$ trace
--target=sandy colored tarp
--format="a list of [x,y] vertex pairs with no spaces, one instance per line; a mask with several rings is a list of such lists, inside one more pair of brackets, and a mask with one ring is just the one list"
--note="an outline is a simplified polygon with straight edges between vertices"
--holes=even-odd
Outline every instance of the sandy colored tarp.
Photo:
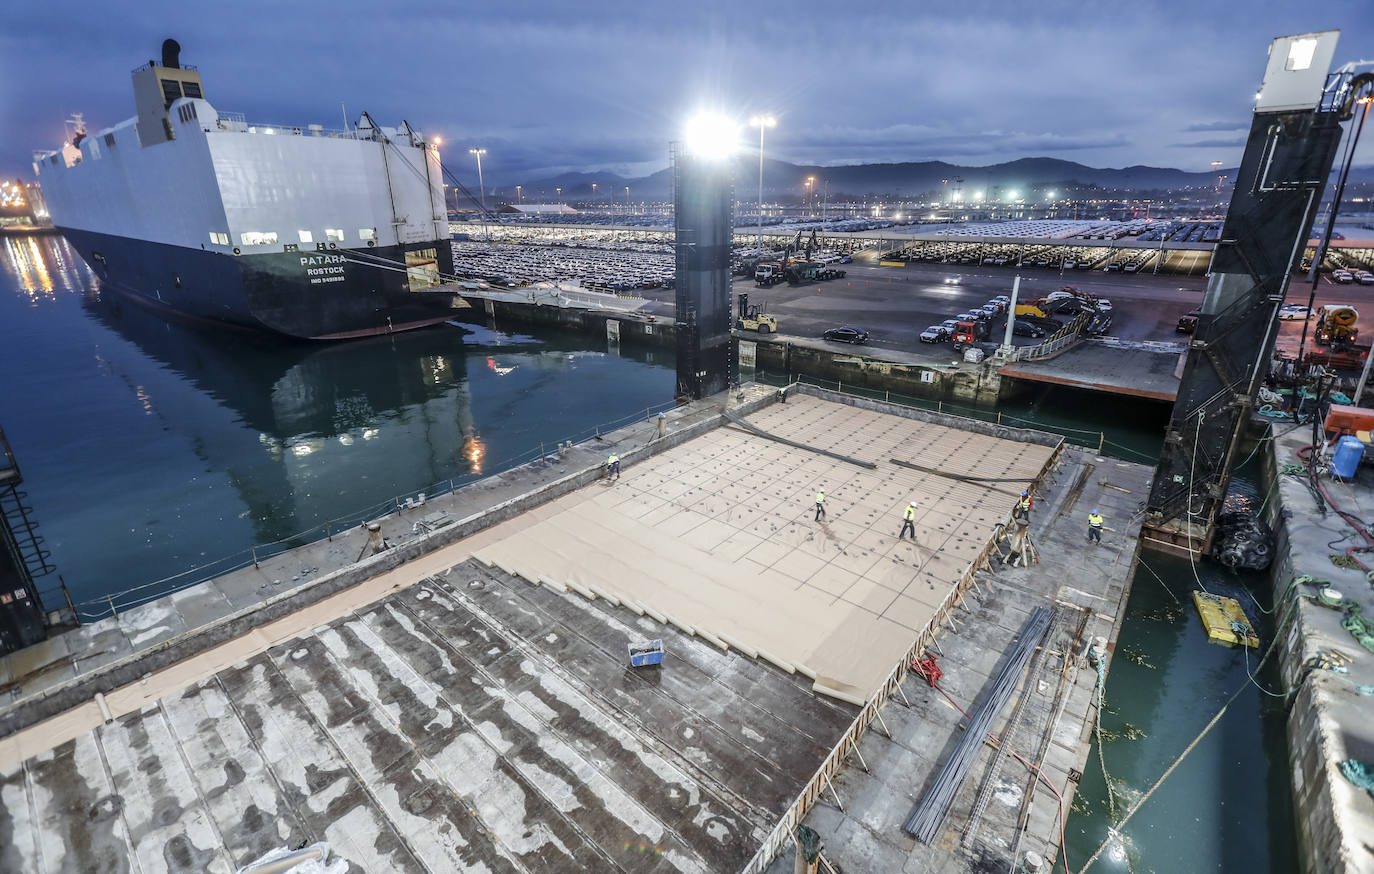
[[[978,555],[1021,491],[1015,483],[969,483],[892,464],[893,457],[930,468],[995,478],[1024,478],[1027,484],[1042,473],[1053,451],[1050,447],[1003,440],[802,396],[751,415],[748,422],[774,435],[878,464],[873,471],[726,426],[626,470],[618,482],[595,484],[494,529],[475,555],[534,582],[552,583],[626,603],[749,653],[806,673],[821,686],[857,698],[868,698],[903,656]],[[898,540],[904,507],[913,499],[917,507],[916,541]],[[825,490],[827,520],[813,521],[816,491]]]

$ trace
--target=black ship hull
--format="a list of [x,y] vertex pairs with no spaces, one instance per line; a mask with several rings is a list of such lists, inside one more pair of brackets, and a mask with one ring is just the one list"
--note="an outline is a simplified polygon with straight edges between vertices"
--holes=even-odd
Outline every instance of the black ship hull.
[[429,286],[435,275],[452,275],[452,250],[447,240],[361,249],[308,249],[292,252],[245,255],[232,255],[62,227],[58,228],[108,288],[191,318],[221,322],[306,339],[329,340],[389,333],[436,324],[451,317],[457,296]]

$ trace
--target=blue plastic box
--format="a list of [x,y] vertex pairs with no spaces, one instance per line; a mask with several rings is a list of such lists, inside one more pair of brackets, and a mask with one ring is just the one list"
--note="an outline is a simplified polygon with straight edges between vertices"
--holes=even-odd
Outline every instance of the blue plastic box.
[[630,642],[627,647],[631,667],[640,667],[652,665],[661,665],[664,657],[664,647],[661,639],[653,639],[634,642]]
[[1331,462],[1331,470],[1344,479],[1350,479],[1354,477],[1364,452],[1364,445],[1357,437],[1350,435],[1344,435],[1338,441]]

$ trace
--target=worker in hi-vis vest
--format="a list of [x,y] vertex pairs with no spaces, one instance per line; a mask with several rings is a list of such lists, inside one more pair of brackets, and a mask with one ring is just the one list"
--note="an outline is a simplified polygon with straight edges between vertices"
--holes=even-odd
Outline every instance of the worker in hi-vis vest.
[[899,539],[903,539],[909,531],[913,542],[915,539],[914,521],[916,513],[916,508],[914,500],[908,503],[903,513],[903,524],[899,535]]
[[1028,490],[1023,490],[1014,510],[1014,515],[1021,518],[1029,519],[1034,504],[1033,499],[1030,495]]
[[825,498],[823,490],[818,490],[815,501],[815,506],[816,510],[815,517],[815,521],[819,522],[825,519],[826,513],[824,504]]
[[618,455],[612,453],[608,458],[607,464],[608,470],[607,474],[609,478],[612,476],[618,479],[620,472],[620,461]]
[[1088,541],[1094,543],[1100,544],[1103,525],[1103,518],[1096,509],[1092,509],[1088,517]]

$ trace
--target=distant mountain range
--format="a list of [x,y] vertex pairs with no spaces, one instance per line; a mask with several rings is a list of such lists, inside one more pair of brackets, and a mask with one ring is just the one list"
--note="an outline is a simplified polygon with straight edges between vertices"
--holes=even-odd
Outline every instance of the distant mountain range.
[[[1122,168],[1094,168],[1076,162],[1046,157],[1031,157],[982,167],[957,165],[936,161],[828,166],[802,165],[776,160],[765,160],[764,181],[765,198],[801,197],[805,178],[816,177],[818,189],[824,187],[833,199],[871,195],[913,197],[942,190],[952,195],[957,185],[964,198],[1005,196],[1013,192],[1041,196],[1056,189],[1079,190],[1090,187],[1106,191],[1151,192],[1215,186],[1218,174],[1234,180],[1237,168],[1223,168],[1215,172],[1189,172],[1177,169],[1138,165]],[[662,200],[671,197],[672,173],[668,167],[645,177],[628,178],[612,173],[567,173],[522,184],[526,202],[537,199],[541,189],[550,200],[555,189],[562,188],[562,200],[586,200],[592,196],[592,183],[596,182],[596,200],[624,199],[624,186],[630,186],[632,200]],[[746,156],[737,159],[736,184],[739,199],[750,200],[757,195],[758,162]],[[1350,181],[1360,183],[1374,182],[1374,168],[1353,168]],[[513,190],[513,184],[504,186],[503,193]]]

